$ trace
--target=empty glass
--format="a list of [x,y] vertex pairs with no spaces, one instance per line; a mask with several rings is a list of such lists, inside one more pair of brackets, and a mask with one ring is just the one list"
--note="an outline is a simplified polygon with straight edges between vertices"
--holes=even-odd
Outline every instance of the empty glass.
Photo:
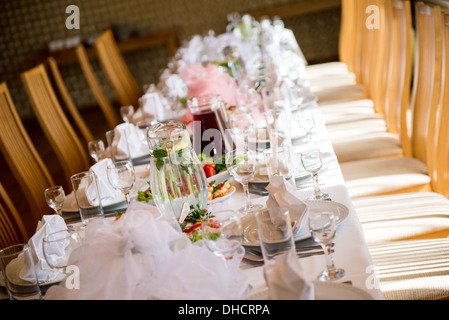
[[131,105],[129,106],[122,106],[120,109],[120,113],[124,122],[130,122],[134,113],[135,110],[133,106]]
[[293,175],[292,164],[290,151],[290,147],[284,146],[286,147],[277,147],[265,149],[263,152],[265,164],[266,164],[269,177],[276,175],[284,176],[286,180],[292,179]]
[[45,236],[42,243],[44,256],[49,266],[52,268],[60,270],[61,272],[65,272],[67,267],[69,258],[73,250],[74,250],[82,245],[82,240],[80,235],[76,229],[70,227],[70,229],[58,231]]
[[265,264],[266,263],[275,262],[278,256],[287,254],[290,250],[295,251],[295,247],[289,211],[285,208],[277,215],[277,219],[273,221],[267,208],[259,210],[255,213],[255,218],[260,245]]
[[214,212],[211,217],[207,215],[203,218],[201,227],[202,229],[202,236],[207,248],[215,254],[227,260],[232,258],[237,251],[241,250],[244,232],[241,220],[239,214],[232,210],[226,210],[222,211]]
[[104,218],[104,214],[99,191],[97,182],[97,178],[94,172],[90,171],[85,171],[71,176],[71,180],[76,201],[79,209],[81,221],[83,226],[85,228],[90,220],[100,218]]
[[47,204],[59,215],[62,217],[62,208],[64,204],[65,200],[65,194],[64,190],[62,186],[55,186],[45,189],[44,193]]
[[125,129],[121,129],[115,128],[117,129],[106,131],[106,137],[111,158],[113,162],[127,160],[132,160],[132,158],[128,142],[126,131]]
[[0,268],[10,300],[39,300],[43,299],[36,272],[35,266],[30,247],[26,244],[18,244],[0,250]]
[[228,124],[232,134],[235,139],[243,140],[243,148],[248,150],[249,146],[248,144],[249,136],[255,133],[255,122],[249,114],[242,112],[237,112],[232,113],[228,120]]
[[124,161],[120,161],[111,163],[107,168],[107,173],[108,179],[111,185],[115,188],[119,190],[124,194],[127,203],[129,206],[129,194],[131,190],[134,185],[136,179],[134,166],[132,165],[131,161],[126,160]]
[[249,180],[254,176],[256,168],[256,160],[255,153],[250,150],[238,151],[240,150],[234,150],[227,153],[225,158],[226,164],[227,169],[231,176],[237,181],[242,184],[244,191],[246,199],[246,205],[238,210],[244,213],[249,212],[260,209],[263,205],[258,205],[252,204],[248,187]]
[[88,150],[91,157],[97,162],[102,158],[105,152],[105,146],[103,141],[101,140],[95,140],[88,142]]
[[301,153],[301,161],[304,168],[307,171],[312,175],[313,179],[314,191],[314,195],[308,198],[310,200],[329,200],[330,198],[328,194],[322,193],[319,187],[318,177],[318,173],[321,168],[323,164],[320,150],[316,149],[311,149]]
[[340,279],[345,275],[345,271],[340,268],[336,268],[333,260],[332,247],[332,243],[336,233],[336,218],[334,212],[314,212],[309,214],[309,228],[313,238],[317,242],[323,247],[326,259],[326,268],[317,278],[321,281],[326,281]]

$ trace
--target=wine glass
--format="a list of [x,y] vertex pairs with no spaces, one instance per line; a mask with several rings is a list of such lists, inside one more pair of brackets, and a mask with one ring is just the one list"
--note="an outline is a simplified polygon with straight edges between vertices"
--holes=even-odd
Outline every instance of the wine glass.
[[306,132],[307,138],[308,143],[311,144],[312,140],[312,131],[315,126],[315,118],[313,112],[307,111],[303,111],[297,114],[297,120],[300,127]]
[[44,237],[42,243],[44,256],[49,266],[54,269],[58,269],[62,272],[65,272],[68,262],[70,256],[73,251],[74,250],[82,245],[83,242],[81,236],[75,228],[69,228],[69,229],[57,231],[49,234]]
[[258,100],[257,99],[257,94],[254,88],[251,87],[248,83],[244,82],[237,87],[236,92],[236,101],[238,106],[242,111],[249,112],[253,107],[257,105]]
[[314,195],[308,198],[311,200],[330,200],[329,194],[322,193],[319,187],[318,177],[318,173],[321,168],[323,163],[321,154],[320,150],[316,149],[311,149],[301,153],[301,161],[304,168],[307,171],[312,175],[313,179],[314,191]]
[[123,121],[128,122],[128,124],[131,120],[135,110],[134,111],[134,107],[131,105],[127,106],[122,106],[120,109],[120,113],[122,117]]
[[64,190],[62,186],[55,186],[45,189],[44,193],[47,204],[55,211],[55,213],[62,217],[62,209],[65,199],[65,194]]
[[126,161],[121,161],[110,163],[107,168],[107,174],[109,182],[114,188],[120,190],[124,194],[126,201],[127,205],[129,205],[129,194],[135,182],[136,178],[134,166],[133,166],[131,161],[125,160]]
[[244,232],[243,226],[239,214],[233,210],[225,210],[216,212],[211,215],[208,214],[203,217],[201,227],[203,241],[204,241],[208,249],[216,255],[228,260],[232,258],[239,250],[241,250]]
[[235,112],[229,117],[228,122],[229,127],[233,136],[243,139],[244,143],[244,147],[247,151],[249,148],[249,136],[255,133],[255,123],[251,116],[244,112],[240,112]]
[[105,150],[105,146],[103,141],[101,140],[95,140],[88,142],[88,148],[90,156],[97,162],[103,157]]
[[332,247],[332,242],[336,233],[336,215],[332,212],[314,212],[309,214],[309,228],[313,238],[317,242],[323,247],[326,259],[326,269],[322,273],[317,276],[318,280],[323,281],[335,280],[341,278],[345,275],[345,270],[340,268],[336,268],[333,260]]
[[237,151],[239,150],[233,150],[225,154],[225,160],[227,169],[231,176],[237,181],[242,184],[244,190],[246,201],[246,205],[238,210],[245,213],[260,209],[263,205],[252,204],[249,193],[248,186],[249,181],[254,175],[256,167],[256,160],[255,153],[251,150]]

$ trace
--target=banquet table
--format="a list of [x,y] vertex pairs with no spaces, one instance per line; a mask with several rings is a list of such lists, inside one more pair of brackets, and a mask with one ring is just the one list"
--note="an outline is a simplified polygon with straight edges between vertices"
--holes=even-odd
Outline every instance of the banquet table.
[[[369,298],[383,300],[383,296],[379,288],[372,264],[369,252],[365,242],[362,229],[356,213],[349,197],[339,165],[330,142],[324,120],[315,101],[308,108],[314,111],[316,123],[312,136],[312,146],[320,150],[323,155],[323,167],[319,173],[320,187],[323,192],[328,193],[332,201],[342,204],[348,208],[349,214],[338,226],[336,236],[334,240],[334,258],[336,266],[342,268],[347,272],[344,277],[331,283],[318,283],[326,289],[326,285],[331,286],[335,283],[343,283],[358,290],[363,290],[364,295],[357,294],[346,297],[343,291],[340,296],[337,291],[333,291],[328,299],[365,299]],[[270,298],[266,294],[268,289],[265,281],[263,264],[257,264],[243,258],[240,267],[252,286],[252,291],[248,299],[261,299]],[[325,268],[325,261],[324,254],[298,258],[301,266],[303,278],[317,284],[316,276]],[[241,184],[237,182],[228,176],[232,185],[236,187],[234,194],[220,202],[208,204],[208,211],[231,209],[237,210],[245,200],[245,196]],[[312,180],[311,176],[296,180],[298,198],[305,201],[313,192]],[[307,144],[304,134],[298,138],[292,140],[292,144],[300,151],[311,146]],[[267,195],[251,193],[252,203],[266,205]],[[80,222],[74,222],[72,214],[71,223],[80,227]],[[112,219],[110,212],[105,214],[106,218]],[[301,161],[297,157],[295,161]]]
[[[315,113],[315,122],[310,143],[308,143],[305,133],[292,137],[292,144],[297,152],[294,161],[300,163],[299,153],[312,146],[320,150],[323,156],[323,166],[319,173],[320,189],[329,195],[332,201],[344,205],[348,210],[348,215],[339,223],[334,241],[334,258],[336,266],[344,269],[347,274],[341,279],[326,283],[318,283],[316,279],[318,274],[325,268],[325,255],[315,255],[297,258],[301,267],[302,277],[306,280],[314,283],[322,289],[328,289],[332,294],[325,296],[330,299],[369,299],[383,300],[384,298],[380,290],[371,259],[364,237],[361,225],[350,199],[341,170],[327,131],[325,121],[318,106],[318,101],[313,99],[299,108],[292,113],[300,112],[305,108]],[[252,289],[249,295],[243,298],[250,299],[269,299],[269,295],[263,295],[268,291],[264,275],[264,265],[256,264],[244,258],[239,265],[242,272],[247,278]],[[235,186],[236,190],[231,196],[219,202],[208,203],[208,211],[231,209],[237,210],[245,201],[245,196],[241,184],[233,180],[228,176],[229,181]],[[296,180],[296,194],[298,199],[305,200],[313,193],[312,176],[303,176]],[[63,216],[68,224],[72,224],[76,227],[80,227],[79,214],[72,212]],[[256,193],[251,193],[252,203],[265,205],[269,196]],[[344,293],[343,286],[354,289],[353,295],[347,297]],[[105,219],[111,219],[115,216],[114,211],[105,212]],[[149,168],[147,164],[139,162],[139,168]],[[141,179],[147,179],[140,172]],[[149,157],[143,158],[149,161]],[[86,230],[90,229],[88,224]],[[294,123],[294,119],[289,119]]]

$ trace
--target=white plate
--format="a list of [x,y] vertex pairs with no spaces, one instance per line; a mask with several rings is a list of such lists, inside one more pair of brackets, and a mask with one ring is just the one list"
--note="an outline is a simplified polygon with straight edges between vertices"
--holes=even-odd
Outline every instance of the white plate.
[[[19,286],[29,286],[34,285],[26,280],[21,279],[19,274],[22,269],[24,262],[23,255],[11,261],[8,265],[6,270],[10,283]],[[66,277],[63,273],[59,273],[55,278],[49,281],[45,281],[39,280],[39,285],[44,286],[58,283]],[[5,287],[5,283],[3,277],[0,277],[0,286]]]
[[[309,210],[309,214],[315,212],[329,211],[333,211],[336,215],[337,221],[337,225],[344,221],[347,217],[349,213],[349,209],[342,204],[337,202],[326,200],[306,200],[305,202],[308,206]],[[242,217],[242,222],[244,230],[244,234],[243,245],[250,247],[259,247],[260,245],[257,230],[255,219],[253,214],[248,214]],[[302,227],[294,236],[294,240],[299,241],[307,239],[311,237],[310,233],[307,227]]]
[[229,182],[231,181],[231,177],[228,171],[226,170],[206,179],[208,180],[207,181],[208,185],[212,182],[215,181],[215,184],[217,184],[221,183],[226,180]]
[[231,185],[232,191],[226,195],[225,196],[216,198],[212,200],[208,200],[208,202],[207,203],[211,205],[216,203],[221,202],[227,199],[233,195],[235,193],[236,189],[233,185],[232,187]]
[[[318,282],[313,282],[314,286],[315,296],[315,300],[374,300],[374,298],[367,292],[357,287],[348,284],[333,282]],[[246,300],[270,300],[270,294],[268,288],[264,287],[263,289],[256,292],[254,292],[247,297]]]

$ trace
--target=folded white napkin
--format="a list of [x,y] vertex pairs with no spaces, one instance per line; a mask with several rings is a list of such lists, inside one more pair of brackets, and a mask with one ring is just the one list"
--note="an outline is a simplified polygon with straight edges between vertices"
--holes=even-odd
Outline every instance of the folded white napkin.
[[171,106],[165,98],[160,91],[153,89],[155,87],[151,87],[143,96],[139,98],[139,108],[135,113],[133,117],[133,122],[136,123],[138,121],[146,118],[153,119],[160,121],[168,120],[168,117],[171,116]]
[[114,139],[110,148],[114,148],[117,154],[128,154],[128,148],[131,158],[135,158],[143,156],[149,154],[149,151],[145,136],[142,130],[135,125],[131,123],[121,123],[114,129],[115,133]]
[[272,221],[275,226],[278,226],[282,224],[279,219],[282,217],[283,208],[288,209],[291,221],[291,223],[295,225],[293,232],[297,231],[307,225],[308,205],[298,198],[296,191],[296,186],[294,180],[295,179],[285,180],[284,176],[272,176],[270,182],[266,188],[269,194],[266,204]]
[[71,253],[68,264],[79,266],[80,276],[80,284],[77,290],[67,289],[64,283],[48,288],[45,299],[82,299],[86,300],[103,299],[154,299],[163,300],[178,299],[183,300],[238,299],[248,287],[247,277],[239,267],[241,260],[235,262],[237,268],[229,267],[228,262],[215,255],[200,243],[192,243],[179,228],[174,228],[167,220],[162,218],[156,207],[139,202],[131,202],[126,212],[118,220],[100,219],[92,221],[85,229],[85,243]]
[[[48,282],[53,280],[60,275],[59,271],[51,268],[46,261],[43,251],[43,245],[42,243],[45,236],[51,233],[67,229],[67,226],[63,218],[56,214],[54,215],[44,215],[41,221],[39,221],[34,235],[29,239],[28,243],[38,279],[41,282]],[[34,279],[34,275],[32,270],[28,261],[24,261],[24,264],[19,274],[20,278],[27,281]]]
[[312,300],[315,298],[314,287],[313,283],[305,279],[302,275],[302,268],[294,250],[290,250],[284,254],[277,256],[275,260],[265,264],[264,267],[264,277],[270,292],[270,298],[273,300]]
[[[119,200],[119,199],[123,199],[123,195],[121,191],[113,188],[108,179],[107,172],[107,167],[113,164],[112,160],[108,158],[101,160],[92,166],[89,170],[95,173],[97,178],[97,182],[98,190],[100,194],[101,200],[103,206],[113,203]],[[94,190],[87,190],[86,194],[87,194],[88,199],[90,195],[94,195],[96,194]],[[94,184],[89,186],[85,186],[88,188],[94,188]],[[89,202],[91,203],[93,199],[89,199]]]

